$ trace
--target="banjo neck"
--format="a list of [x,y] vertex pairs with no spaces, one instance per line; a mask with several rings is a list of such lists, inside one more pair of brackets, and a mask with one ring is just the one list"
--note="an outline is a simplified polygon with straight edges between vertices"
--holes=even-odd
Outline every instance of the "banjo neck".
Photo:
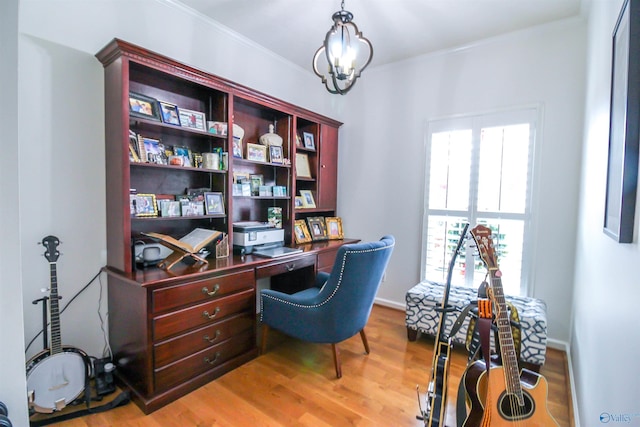
[[50,270],[50,334],[51,340],[49,348],[51,356],[52,355],[62,352],[62,345],[60,327],[59,300],[57,281],[57,261],[60,254],[57,248],[60,241],[54,236],[48,236],[43,239],[42,243],[46,248],[44,255],[49,262]]

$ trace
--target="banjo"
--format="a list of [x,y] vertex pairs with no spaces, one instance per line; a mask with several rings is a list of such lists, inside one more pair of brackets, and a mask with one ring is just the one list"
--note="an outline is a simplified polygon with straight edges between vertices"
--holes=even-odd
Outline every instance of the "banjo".
[[32,358],[26,365],[27,381],[27,387],[29,398],[29,406],[35,411],[41,413],[50,413],[61,410],[76,399],[84,390],[87,365],[85,363],[86,354],[80,350],[69,346],[62,346],[61,343],[56,264],[59,254],[57,247],[59,241],[57,237],[49,235],[41,241],[46,248],[44,255],[50,264],[50,321],[51,337],[50,348],[44,350]]

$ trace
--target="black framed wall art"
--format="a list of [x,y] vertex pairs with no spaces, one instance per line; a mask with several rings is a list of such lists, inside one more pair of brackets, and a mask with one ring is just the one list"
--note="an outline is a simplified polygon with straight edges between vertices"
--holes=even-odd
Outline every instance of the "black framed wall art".
[[625,0],[613,33],[610,114],[609,142],[604,224],[604,233],[620,243],[631,243],[633,239],[638,171],[638,150],[640,134],[640,7],[640,0]]

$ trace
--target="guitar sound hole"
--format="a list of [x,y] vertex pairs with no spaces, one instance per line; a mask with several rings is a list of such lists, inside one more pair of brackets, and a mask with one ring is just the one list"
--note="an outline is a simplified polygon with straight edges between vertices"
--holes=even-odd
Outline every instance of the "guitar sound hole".
[[498,403],[500,414],[503,418],[510,421],[513,420],[522,420],[531,417],[535,411],[535,402],[528,393],[523,390],[524,405],[520,406],[516,396],[512,394],[508,394],[506,391],[501,394]]

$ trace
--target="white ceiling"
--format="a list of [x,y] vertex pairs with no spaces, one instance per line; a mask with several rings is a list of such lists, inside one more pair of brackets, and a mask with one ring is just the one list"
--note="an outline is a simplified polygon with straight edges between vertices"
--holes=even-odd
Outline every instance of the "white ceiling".
[[[370,67],[376,66],[431,52],[465,45],[475,41],[529,27],[579,15],[581,0],[345,0],[345,10],[352,12],[354,16],[353,21],[365,37],[370,40],[374,48],[374,57]],[[312,58],[332,24],[331,15],[341,8],[340,0],[172,0],[211,18],[247,38],[304,68],[311,69]]]

